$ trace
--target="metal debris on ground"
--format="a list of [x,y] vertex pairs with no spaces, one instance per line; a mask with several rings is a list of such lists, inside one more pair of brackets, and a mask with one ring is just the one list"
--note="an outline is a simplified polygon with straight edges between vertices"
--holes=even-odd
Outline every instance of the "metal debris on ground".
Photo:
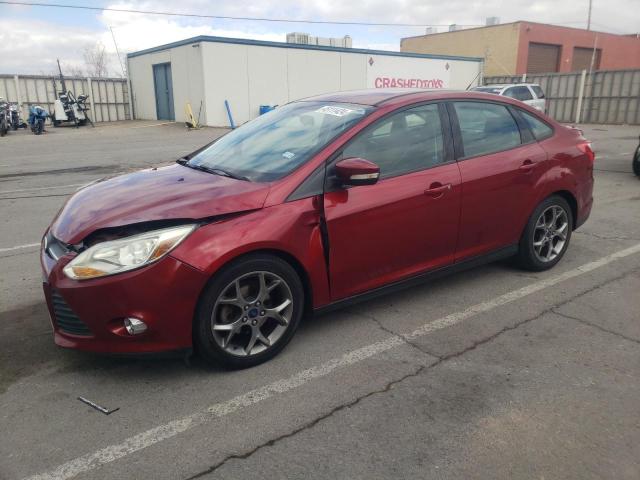
[[84,403],[106,415],[109,415],[114,412],[120,409],[118,407],[114,409],[110,410],[97,404],[92,401],[85,398],[81,396],[78,397],[78,401],[79,400]]

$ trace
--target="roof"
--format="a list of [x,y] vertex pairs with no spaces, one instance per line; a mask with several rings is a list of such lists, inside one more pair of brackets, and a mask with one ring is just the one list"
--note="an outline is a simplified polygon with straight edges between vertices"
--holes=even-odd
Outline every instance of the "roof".
[[411,36],[401,38],[401,44],[403,40],[416,38],[429,37],[436,35],[459,34],[457,33],[486,29],[494,29],[507,26],[511,26],[519,24],[534,25],[541,25],[547,27],[553,27],[568,30],[577,30],[599,35],[608,35],[620,37],[629,36],[635,36],[638,34],[619,34],[586,29],[577,27],[571,27],[562,25],[548,24],[539,22],[535,22],[523,20],[518,20],[513,22],[501,23],[493,25],[486,25],[468,28],[463,28],[451,31],[435,32],[434,33]]
[[493,102],[499,101],[505,103],[511,103],[522,107],[522,103],[507,97],[497,97],[496,95],[475,91],[455,90],[433,89],[426,90],[420,89],[365,89],[324,94],[316,96],[304,98],[296,101],[315,101],[331,103],[349,103],[361,105],[376,106],[418,102],[435,100],[454,99],[466,99],[489,100]]
[[337,52],[361,54],[433,59],[470,61],[482,63],[483,59],[478,57],[469,57],[449,55],[422,54],[416,53],[377,50],[310,45],[256,40],[213,36],[197,36],[191,38],[127,54],[127,58],[131,58],[178,47],[203,42],[221,43],[243,45],[249,45],[282,48],[305,50],[313,50]]

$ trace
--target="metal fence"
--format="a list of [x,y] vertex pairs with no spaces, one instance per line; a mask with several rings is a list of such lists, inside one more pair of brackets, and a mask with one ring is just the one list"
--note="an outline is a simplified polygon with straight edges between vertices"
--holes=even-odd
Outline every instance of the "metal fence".
[[[131,114],[129,90],[127,80],[118,78],[101,78],[65,77],[66,88],[72,91],[75,96],[82,94],[89,95],[87,103],[90,107],[89,116],[95,122],[105,122],[131,119]],[[61,81],[51,76],[37,75],[14,75],[0,74],[0,96],[12,103],[18,103],[22,108],[23,118],[27,118],[30,105],[39,105],[52,113],[57,93],[62,91]]]
[[497,76],[484,78],[484,84],[501,83],[519,83],[523,81],[540,84],[547,98],[549,115],[559,121],[570,123],[576,122],[579,107],[580,111],[580,122],[585,123],[612,124],[627,124],[640,125],[640,70],[597,71],[584,75],[584,85],[582,89],[582,102],[580,102],[581,85],[583,76],[583,72],[565,73],[529,74],[525,76]]

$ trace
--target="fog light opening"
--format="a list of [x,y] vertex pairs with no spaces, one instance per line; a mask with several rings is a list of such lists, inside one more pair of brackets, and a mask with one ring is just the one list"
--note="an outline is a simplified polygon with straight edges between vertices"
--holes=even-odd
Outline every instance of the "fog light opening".
[[134,318],[125,318],[124,321],[124,326],[128,334],[133,335],[137,335],[143,333],[147,330],[147,325],[141,320]]

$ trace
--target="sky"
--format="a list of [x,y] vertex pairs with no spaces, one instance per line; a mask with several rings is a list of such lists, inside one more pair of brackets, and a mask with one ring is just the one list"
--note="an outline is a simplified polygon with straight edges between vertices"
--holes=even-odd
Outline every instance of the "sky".
[[[285,41],[286,32],[299,31],[318,36],[352,36],[354,47],[398,51],[401,37],[424,34],[424,27],[386,27],[343,25],[328,25],[173,17],[117,12],[76,10],[48,7],[0,5],[0,73],[27,74],[50,74],[56,71],[56,58],[60,59],[63,69],[85,69],[83,51],[99,42],[107,49],[109,75],[122,75],[110,27],[121,53],[131,52],[199,35],[208,35],[276,41]],[[425,24],[436,25],[483,25],[487,17],[498,16],[501,23],[523,20],[586,28],[588,0],[472,0],[361,0],[354,2],[343,0],[272,0],[268,1],[224,0],[163,0],[119,1],[39,0],[39,3],[52,3],[215,15],[313,20]],[[640,15],[639,0],[593,0],[592,29],[619,34],[640,33]],[[437,31],[446,31],[447,27],[438,27]]]

